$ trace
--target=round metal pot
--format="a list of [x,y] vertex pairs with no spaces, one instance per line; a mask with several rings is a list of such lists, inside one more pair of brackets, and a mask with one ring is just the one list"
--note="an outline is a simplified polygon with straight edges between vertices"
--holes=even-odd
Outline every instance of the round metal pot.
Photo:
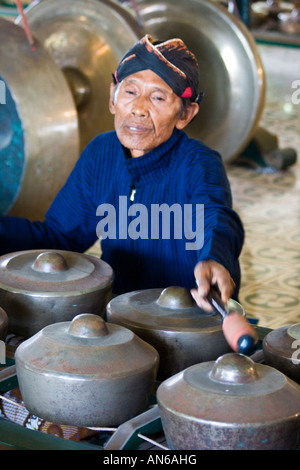
[[297,324],[285,326],[270,332],[264,337],[263,344],[264,359],[266,364],[279,370],[296,382],[300,385],[300,323]]
[[26,408],[35,415],[55,423],[88,427],[116,426],[142,412],[147,407],[155,380],[159,358],[158,352],[127,329],[116,325],[107,324],[101,317],[91,314],[82,314],[77,316],[70,322],[63,322],[47,326],[41,331],[21,344],[17,349],[15,355],[17,375],[20,389]]
[[80,313],[85,311],[103,316],[105,312],[105,308],[111,296],[114,275],[111,267],[103,261],[92,256],[67,251],[43,250],[28,250],[8,254],[0,257],[0,305],[5,309],[9,321],[8,326],[9,332],[26,338],[31,336],[46,326],[53,323],[70,320]]
[[[155,347],[160,356],[160,364],[158,374],[158,379],[163,380],[193,364],[214,359],[227,352],[232,351],[223,334],[221,316],[214,311],[208,312],[201,309],[197,306],[188,290],[181,287],[172,286],[165,289],[141,290],[121,295],[111,300],[107,306],[107,321],[127,327],[148,343]],[[242,307],[235,300],[230,300],[229,309],[237,310],[243,313]]]
[[157,390],[157,399],[163,427],[169,447],[173,449],[198,450],[276,450],[291,449],[296,446],[300,427],[300,386],[280,372],[268,366],[254,363],[249,357],[234,353],[222,355],[217,361],[194,365],[162,383]]
[[7,334],[8,328],[8,318],[6,312],[0,306],[0,340],[5,340]]

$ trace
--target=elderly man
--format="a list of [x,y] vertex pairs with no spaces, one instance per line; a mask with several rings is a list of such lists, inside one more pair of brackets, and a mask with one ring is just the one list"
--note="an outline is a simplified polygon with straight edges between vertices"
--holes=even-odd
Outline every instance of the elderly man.
[[198,65],[195,57],[179,38],[156,43],[147,34],[124,55],[114,75],[109,106],[115,121],[115,130],[98,136],[84,150],[68,180],[53,202],[43,222],[31,222],[20,218],[4,217],[0,219],[0,249],[2,254],[12,251],[37,248],[62,249],[84,252],[101,237],[102,259],[110,264],[115,272],[114,292],[118,294],[134,290],[175,285],[189,288],[198,304],[206,309],[205,298],[212,284],[218,287],[225,303],[230,296],[237,297],[240,279],[238,258],[243,244],[243,228],[239,217],[232,209],[231,192],[220,155],[197,140],[188,138],[183,130],[198,112],[200,98],[198,90]]

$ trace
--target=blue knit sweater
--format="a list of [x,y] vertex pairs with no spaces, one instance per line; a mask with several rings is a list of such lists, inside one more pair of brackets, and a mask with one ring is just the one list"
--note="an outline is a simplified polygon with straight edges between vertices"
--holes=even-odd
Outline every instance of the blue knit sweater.
[[[56,197],[43,222],[30,222],[23,218],[0,217],[0,254],[18,250],[38,248],[53,248],[84,252],[95,242],[102,227],[102,259],[108,262],[115,271],[114,291],[119,294],[133,290],[176,285],[192,288],[195,284],[193,272],[195,264],[200,260],[213,259],[224,265],[229,270],[238,287],[240,280],[238,258],[242,247],[244,234],[240,219],[232,209],[231,193],[221,157],[198,140],[188,138],[184,132],[175,129],[170,139],[142,157],[129,159],[114,131],[102,134],[94,139],[83,152],[65,185]],[[154,227],[153,208],[161,207],[164,202],[166,208],[182,208],[182,218],[177,218],[172,211],[167,212],[170,232],[163,232],[163,219],[156,220],[158,227]],[[196,208],[204,206],[204,242],[203,247],[197,238],[199,249],[186,249],[196,238]],[[191,231],[185,238],[188,225],[185,221],[187,215],[186,206],[193,209]],[[134,193],[134,200],[129,200]],[[141,218],[142,212],[146,217]]]

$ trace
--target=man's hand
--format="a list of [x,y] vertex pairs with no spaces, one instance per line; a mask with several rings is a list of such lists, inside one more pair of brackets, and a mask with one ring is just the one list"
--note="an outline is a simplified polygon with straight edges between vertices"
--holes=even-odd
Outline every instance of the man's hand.
[[213,260],[200,261],[195,267],[194,272],[195,279],[197,284],[197,288],[191,290],[191,293],[198,306],[208,311],[213,310],[211,306],[205,299],[210,290],[211,286],[215,286],[219,289],[222,301],[226,304],[234,292],[235,284],[227,269],[219,263]]

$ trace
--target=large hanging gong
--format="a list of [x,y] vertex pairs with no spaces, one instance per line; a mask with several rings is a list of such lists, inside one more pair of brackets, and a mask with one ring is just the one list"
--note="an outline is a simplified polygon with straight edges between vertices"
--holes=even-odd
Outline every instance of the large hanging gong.
[[[141,34],[136,22],[131,13],[115,2],[107,0],[103,1],[93,0],[41,0],[30,5],[26,11],[27,20],[32,32],[41,42],[64,73],[74,96],[78,114],[80,133],[80,144],[81,150],[98,134],[113,129],[113,118],[108,109],[110,84],[112,80],[112,74],[122,56],[138,39]],[[21,17],[17,17],[16,22],[21,23]]]
[[137,6],[145,31],[157,39],[165,40],[175,37],[180,37],[195,54],[199,63],[201,89],[204,93],[204,98],[200,106],[199,114],[186,130],[191,137],[199,138],[211,147],[219,151],[225,161],[233,160],[253,137],[263,108],[265,88],[264,74],[261,59],[251,34],[241,21],[227,11],[222,5],[206,0],[162,0],[158,2],[154,0],[137,0]]
[[78,157],[79,143],[77,115],[72,96],[64,75],[44,48],[36,41],[36,50],[31,50],[23,29],[9,21],[0,18],[0,83],[1,87],[0,116],[0,214],[19,215],[33,219],[42,218],[54,197],[65,181]]

